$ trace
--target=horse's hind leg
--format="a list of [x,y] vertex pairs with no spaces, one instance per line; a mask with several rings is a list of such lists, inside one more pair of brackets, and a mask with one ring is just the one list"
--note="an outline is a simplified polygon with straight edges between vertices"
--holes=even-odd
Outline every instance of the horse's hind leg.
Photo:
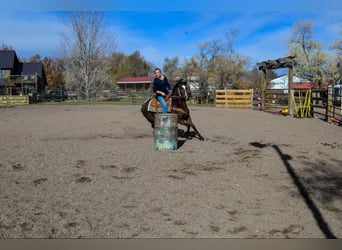
[[199,137],[199,139],[203,141],[204,139],[204,138],[199,132],[196,127],[192,122],[191,125],[190,125],[197,134]]
[[190,126],[193,129],[198,136],[200,140],[204,140],[204,138],[199,132],[196,127],[193,123],[191,119],[190,117],[188,120],[183,121],[183,123],[181,122],[179,122],[187,127],[187,130],[185,134],[189,134],[190,132]]

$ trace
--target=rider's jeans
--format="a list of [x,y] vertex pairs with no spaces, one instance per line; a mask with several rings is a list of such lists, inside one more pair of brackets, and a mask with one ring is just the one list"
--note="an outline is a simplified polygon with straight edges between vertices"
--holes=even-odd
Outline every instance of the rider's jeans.
[[162,107],[162,113],[168,113],[168,108],[166,104],[166,102],[163,96],[159,96],[158,94],[157,98],[160,103]]

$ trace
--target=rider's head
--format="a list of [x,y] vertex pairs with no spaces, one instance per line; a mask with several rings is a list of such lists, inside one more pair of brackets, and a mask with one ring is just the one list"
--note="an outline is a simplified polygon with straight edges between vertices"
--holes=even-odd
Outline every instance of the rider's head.
[[156,68],[155,67],[154,72],[156,78],[160,78],[161,76],[161,69],[160,68]]

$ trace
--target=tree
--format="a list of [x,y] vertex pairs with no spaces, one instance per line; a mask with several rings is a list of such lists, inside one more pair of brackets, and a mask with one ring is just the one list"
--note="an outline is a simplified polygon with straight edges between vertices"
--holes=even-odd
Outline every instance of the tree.
[[114,37],[106,32],[106,28],[104,20],[104,13],[100,12],[69,12],[67,16],[66,29],[65,31],[61,33],[62,39],[59,48],[62,54],[65,68],[65,79],[68,87],[72,89],[76,89],[81,97],[85,98],[89,102],[94,97],[108,84],[110,84],[110,69],[108,60],[108,56],[113,52],[115,46]]
[[63,89],[65,84],[63,76],[63,72],[64,70],[62,60],[58,59],[54,59],[49,57],[45,57],[41,62],[43,64],[47,80],[47,89]]
[[2,43],[0,47],[0,50],[13,50],[15,49],[11,46],[4,43]]
[[184,65],[180,70],[183,79],[188,79],[188,75],[189,76],[197,75],[196,83],[200,85],[199,86],[200,91],[205,92],[206,92],[208,84],[207,67],[207,61],[205,56],[205,52],[202,50],[199,51],[201,52],[194,56],[193,56],[189,59],[185,59]]
[[127,64],[126,63],[126,56],[124,53],[120,52],[113,52],[110,59],[111,71],[111,73],[113,77],[115,82],[123,77],[128,76],[130,75],[129,68]]
[[126,62],[128,65],[131,72],[131,76],[137,77],[142,76],[147,76],[150,70],[150,65],[143,57],[138,50],[127,56]]
[[342,22],[340,25],[340,29],[339,33],[341,37],[341,39],[334,42],[332,46],[330,47],[336,51],[336,56],[329,60],[329,64],[330,74],[334,76],[331,80],[333,83],[334,84],[338,82],[339,82],[341,83],[342,79]]
[[37,63],[41,62],[41,58],[39,54],[37,54],[33,56],[27,61],[30,63]]
[[236,33],[232,28],[229,31],[225,33],[225,41],[217,40],[208,41],[198,45],[200,51],[199,52],[196,57],[196,63],[192,65],[198,65],[197,69],[206,73],[202,73],[202,79],[201,88],[205,88],[209,85],[215,86],[215,87],[220,89],[227,88],[240,88],[244,86],[244,76],[245,68],[249,62],[249,58],[235,52],[234,47]]
[[174,80],[173,75],[177,70],[178,68],[179,58],[177,57],[171,58],[165,57],[164,60],[163,71],[169,80],[172,81]]
[[123,77],[132,77],[147,76],[151,70],[151,66],[150,63],[145,60],[141,55],[139,51],[136,51],[129,55],[125,55],[124,53],[120,52],[113,52],[110,58],[111,70],[112,77],[117,81]]
[[305,78],[314,82],[320,82],[324,81],[324,67],[327,61],[327,54],[322,51],[322,47],[320,43],[313,40],[313,30],[312,25],[310,20],[306,21],[300,21],[295,24],[290,37],[287,42],[289,47],[289,51],[287,53],[288,56],[295,56],[296,63],[294,67],[294,74],[300,77]]

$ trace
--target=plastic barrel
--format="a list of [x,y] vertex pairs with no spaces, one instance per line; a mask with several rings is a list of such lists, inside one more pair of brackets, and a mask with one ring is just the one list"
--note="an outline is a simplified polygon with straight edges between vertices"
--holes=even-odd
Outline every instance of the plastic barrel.
[[157,113],[155,114],[154,125],[154,145],[156,150],[173,150],[177,149],[178,145],[178,116],[177,114],[167,113]]

